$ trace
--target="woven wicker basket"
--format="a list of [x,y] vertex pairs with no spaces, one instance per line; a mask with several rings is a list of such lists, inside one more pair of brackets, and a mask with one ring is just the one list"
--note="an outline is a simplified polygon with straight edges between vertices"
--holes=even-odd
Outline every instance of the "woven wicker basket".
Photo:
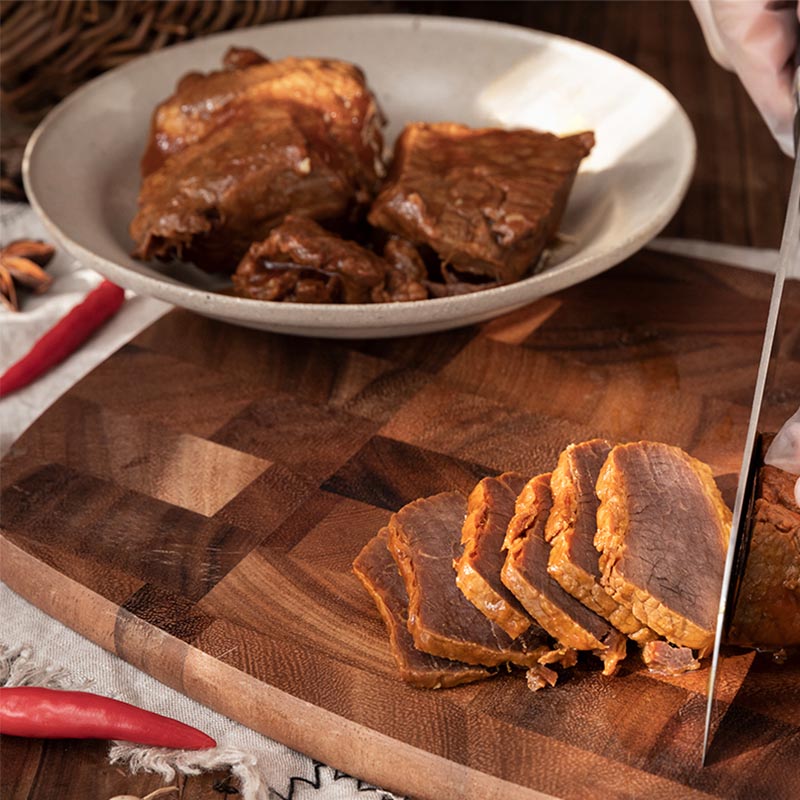
[[0,101],[3,111],[30,122],[38,121],[54,104],[91,78],[136,56],[202,35],[299,16],[308,9],[309,3],[299,0],[125,0],[113,2],[97,0],[1,0],[0,5]]

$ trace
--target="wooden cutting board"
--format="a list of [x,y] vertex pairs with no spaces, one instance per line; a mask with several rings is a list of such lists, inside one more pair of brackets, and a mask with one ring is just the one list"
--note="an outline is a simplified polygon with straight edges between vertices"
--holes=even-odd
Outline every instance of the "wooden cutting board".
[[[404,340],[344,342],[291,338],[236,328],[179,311],[168,314],[70,390],[19,440],[2,464],[2,578],[40,608],[158,679],[261,732],[370,782],[421,798],[622,798],[795,798],[800,796],[800,662],[775,665],[768,657],[731,649],[723,666],[722,697],[727,713],[714,743],[711,766],[699,768],[707,669],[670,679],[649,675],[634,656],[615,679],[604,679],[589,658],[552,690],[530,693],[521,672],[446,691],[413,690],[398,680],[378,613],[349,567],[363,544],[407,501],[446,489],[467,492],[483,476],[512,468],[531,475],[551,469],[564,445],[599,435],[618,440],[654,439],[676,444],[711,464],[728,501],[732,503],[771,285],[770,277],[729,267],[643,252],[613,271],[481,327]],[[790,286],[780,369],[783,394],[772,398],[776,426],[800,405],[800,292]]]

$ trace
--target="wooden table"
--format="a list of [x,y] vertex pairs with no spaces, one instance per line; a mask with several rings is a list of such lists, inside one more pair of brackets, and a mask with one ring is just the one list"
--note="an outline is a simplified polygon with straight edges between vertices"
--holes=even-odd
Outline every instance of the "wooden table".
[[[394,3],[397,10],[480,16],[551,31],[597,45],[639,66],[665,85],[686,108],[698,136],[698,168],[686,199],[665,233],[669,235],[760,247],[778,247],[790,180],[789,160],[779,151],[737,80],[716,66],[709,57],[688,4],[670,2],[570,3]],[[109,767],[105,761],[106,744],[28,741],[6,738],[1,751],[0,792],[4,798],[92,797],[102,800],[118,793],[145,794],[163,784],[154,776],[130,776],[122,769]],[[186,798],[219,797],[232,791],[225,775],[215,774],[184,780],[180,795]],[[364,5],[327,3],[324,13],[364,11]],[[375,11],[387,11],[385,3]]]

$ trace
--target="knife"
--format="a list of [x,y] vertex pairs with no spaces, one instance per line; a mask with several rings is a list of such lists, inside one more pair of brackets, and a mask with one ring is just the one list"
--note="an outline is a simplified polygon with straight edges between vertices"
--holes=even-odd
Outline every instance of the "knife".
[[[778,263],[775,276],[743,456],[721,589],[720,601],[709,677],[701,764],[705,765],[708,752],[714,707],[716,683],[719,665],[720,648],[730,626],[737,600],[749,547],[750,521],[755,498],[755,486],[761,452],[760,444],[762,429],[761,423],[763,399],[769,379],[780,307],[784,284],[791,265],[800,261],[800,65],[793,76],[796,106],[794,125],[795,159],[793,176]],[[794,63],[800,64],[800,57]]]

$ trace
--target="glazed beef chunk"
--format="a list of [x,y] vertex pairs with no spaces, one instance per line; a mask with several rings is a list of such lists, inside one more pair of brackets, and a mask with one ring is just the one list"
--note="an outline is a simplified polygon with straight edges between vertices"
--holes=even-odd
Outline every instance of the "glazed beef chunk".
[[430,246],[440,257],[445,281],[498,281],[502,283],[517,280],[531,271],[558,228],[578,166],[595,143],[591,131],[561,138],[551,134],[525,130],[473,129],[456,123],[412,123],[405,128],[397,142],[389,178],[373,204],[368,218],[372,225],[400,235],[414,243]]
[[252,242],[262,239],[289,213],[322,220],[353,218],[372,200],[383,174],[381,114],[359,68],[340,61],[289,58],[272,63],[251,50],[232,50],[226,58],[225,69],[207,74],[191,73],[181,80],[174,95],[158,106],[153,117],[149,144],[143,160],[138,212],[129,229],[136,244],[135,258],[186,259],[209,271],[231,272]]
[[386,245],[384,258],[352,241],[347,240],[327,231],[311,220],[291,215],[264,240],[252,245],[233,275],[234,289],[238,295],[260,300],[315,303],[360,303],[423,299],[428,295],[423,285],[424,265],[416,263],[407,249],[394,241]]
[[327,135],[342,155],[345,167],[360,191],[360,201],[369,203],[386,171],[381,158],[383,116],[361,70],[357,66],[337,60],[306,58],[287,58],[272,62],[251,49],[230,48],[223,60],[223,69],[206,74],[190,72],[180,80],[175,93],[156,108],[152,119],[149,143],[141,164],[143,178],[157,169],[172,155],[200,142],[214,129],[247,119],[248,110],[269,106],[302,107],[312,112],[324,122]]

